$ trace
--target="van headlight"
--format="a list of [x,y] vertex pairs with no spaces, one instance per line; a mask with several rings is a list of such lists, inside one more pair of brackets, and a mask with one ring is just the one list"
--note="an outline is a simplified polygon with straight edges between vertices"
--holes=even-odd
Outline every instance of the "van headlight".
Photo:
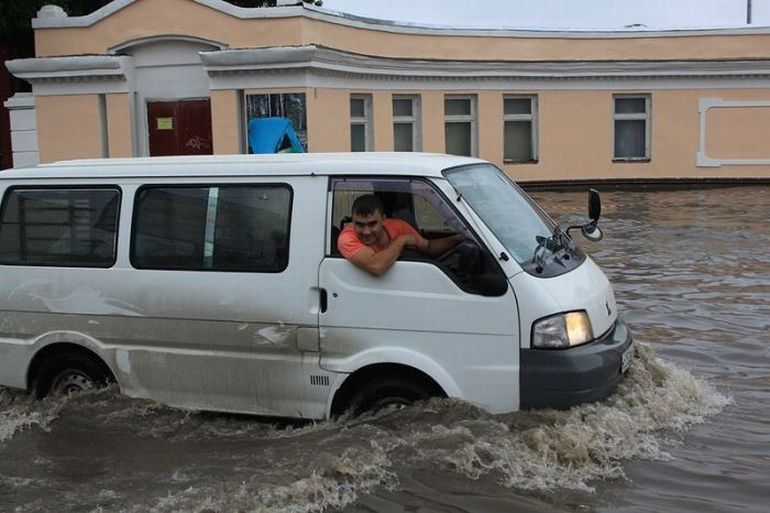
[[585,311],[576,311],[555,315],[533,322],[531,346],[537,348],[567,348],[589,342],[594,338],[588,316]]

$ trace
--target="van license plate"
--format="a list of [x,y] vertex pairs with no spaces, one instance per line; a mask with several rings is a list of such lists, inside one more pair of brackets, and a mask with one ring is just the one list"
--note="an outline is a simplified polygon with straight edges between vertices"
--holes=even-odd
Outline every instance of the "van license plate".
[[625,373],[628,369],[635,355],[635,347],[633,343],[621,354],[621,365],[620,372]]

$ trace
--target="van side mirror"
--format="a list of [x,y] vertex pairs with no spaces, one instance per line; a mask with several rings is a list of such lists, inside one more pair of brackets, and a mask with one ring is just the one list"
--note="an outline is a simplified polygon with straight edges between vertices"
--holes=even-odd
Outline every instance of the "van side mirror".
[[588,240],[592,242],[597,242],[603,239],[603,233],[596,224],[592,223],[581,226],[581,232],[584,237]]
[[594,189],[589,189],[588,206],[589,222],[581,225],[577,225],[569,226],[566,231],[567,235],[571,230],[579,228],[583,236],[588,240],[594,242],[600,241],[603,237],[603,232],[597,227],[601,212],[601,201],[599,192]]
[[594,189],[589,189],[589,197],[588,206],[589,218],[594,224],[597,223],[601,214],[601,202],[600,195],[598,191]]

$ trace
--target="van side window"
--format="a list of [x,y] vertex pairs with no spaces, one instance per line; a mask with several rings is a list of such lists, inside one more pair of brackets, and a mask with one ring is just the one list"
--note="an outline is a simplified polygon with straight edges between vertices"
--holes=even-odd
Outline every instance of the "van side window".
[[[464,224],[433,186],[421,179],[363,178],[334,179],[332,183],[333,193],[332,224],[335,228],[333,235],[343,228],[350,219],[352,205],[356,198],[365,194],[375,194],[382,201],[386,217],[400,219],[407,222],[428,239],[444,237],[466,230]],[[336,241],[333,241],[332,254],[336,254]]]
[[281,272],[288,266],[289,234],[292,193],[289,185],[222,185],[218,186],[176,186],[144,187],[137,192],[132,236],[131,259],[132,265],[138,268],[181,270],[262,272]]
[[0,220],[0,263],[12,265],[27,265],[81,267],[109,267],[114,264],[116,256],[116,238],[121,191],[116,188],[89,188],[57,187],[53,188],[14,188],[9,190],[4,198]]
[[332,179],[333,196],[330,241],[330,256],[340,256],[336,246],[339,234],[350,219],[352,205],[356,198],[365,194],[374,194],[382,201],[385,217],[400,219],[410,224],[426,239],[439,239],[461,233],[465,234],[466,240],[444,254],[432,257],[415,252],[405,251],[399,259],[428,262],[438,267],[463,290],[469,293],[498,297],[507,291],[507,282],[496,260],[484,247],[446,199],[433,185],[424,179],[406,178],[354,177]]

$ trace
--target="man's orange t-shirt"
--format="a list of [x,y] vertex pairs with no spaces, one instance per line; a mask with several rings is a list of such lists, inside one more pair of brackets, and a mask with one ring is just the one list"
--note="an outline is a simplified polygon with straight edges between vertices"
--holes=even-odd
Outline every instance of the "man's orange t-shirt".
[[[366,247],[370,247],[376,252],[380,251],[386,247],[378,245],[367,246],[359,239],[352,224],[348,224],[341,232],[338,239],[337,246],[340,253],[348,260],[359,251]],[[386,218],[383,222],[383,227],[389,238],[389,242],[404,234],[413,235],[419,244],[423,239],[421,235],[409,224],[403,220]]]

